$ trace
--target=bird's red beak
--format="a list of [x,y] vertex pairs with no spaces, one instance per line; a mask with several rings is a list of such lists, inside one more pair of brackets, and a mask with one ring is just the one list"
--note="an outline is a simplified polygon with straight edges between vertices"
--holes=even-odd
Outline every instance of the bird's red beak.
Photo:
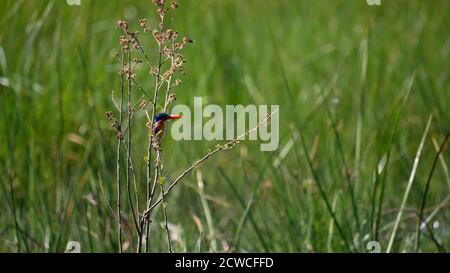
[[169,116],[169,118],[170,120],[182,118],[184,116]]

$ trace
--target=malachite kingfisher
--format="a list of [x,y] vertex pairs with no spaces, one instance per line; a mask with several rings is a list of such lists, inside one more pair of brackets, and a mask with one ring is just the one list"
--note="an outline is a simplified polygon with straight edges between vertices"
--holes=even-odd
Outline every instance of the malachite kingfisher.
[[159,143],[164,133],[165,126],[165,122],[171,120],[182,118],[182,116],[175,116],[169,115],[166,113],[162,112],[157,114],[156,114],[154,118],[153,130],[153,134],[155,137],[158,143]]

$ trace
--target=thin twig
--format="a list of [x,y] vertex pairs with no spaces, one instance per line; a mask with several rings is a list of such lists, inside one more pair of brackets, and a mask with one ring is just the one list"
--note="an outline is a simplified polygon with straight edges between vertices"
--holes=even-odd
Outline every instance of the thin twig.
[[[122,242],[122,233],[121,210],[121,187],[120,164],[120,157],[121,151],[122,135],[118,135],[117,145],[116,152],[116,176],[117,198],[118,232],[119,253],[123,253]],[[121,75],[120,79],[121,83],[121,96],[120,100],[119,119],[119,129],[118,127],[119,134],[123,134],[120,133],[122,129],[123,119],[122,115],[123,109],[124,85],[124,77],[123,73],[124,61],[124,51],[125,50],[121,49]]]
[[419,146],[417,150],[412,169],[408,182],[407,188],[404,195],[399,212],[396,218],[394,226],[389,240],[388,245],[386,252],[389,253],[391,252],[393,245],[402,216],[404,208],[405,208],[406,204],[416,173],[421,156],[422,152],[425,142],[431,123],[432,119],[432,115],[430,115],[420,142]]

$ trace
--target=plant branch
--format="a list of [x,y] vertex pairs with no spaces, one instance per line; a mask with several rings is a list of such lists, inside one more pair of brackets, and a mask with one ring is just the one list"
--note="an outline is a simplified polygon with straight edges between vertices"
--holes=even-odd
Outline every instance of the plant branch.
[[[230,149],[234,147],[234,145],[238,144],[240,140],[244,138],[252,132],[256,131],[259,128],[268,124],[268,122],[273,115],[279,111],[277,110],[269,114],[263,121],[258,124],[252,129],[232,140],[223,145],[219,146],[215,149],[209,152],[203,157],[195,162],[178,176],[172,183],[164,193],[166,195],[189,173],[196,167],[201,164],[212,156],[221,151]],[[144,217],[148,215],[162,200],[161,196],[154,204],[147,208],[144,213]]]

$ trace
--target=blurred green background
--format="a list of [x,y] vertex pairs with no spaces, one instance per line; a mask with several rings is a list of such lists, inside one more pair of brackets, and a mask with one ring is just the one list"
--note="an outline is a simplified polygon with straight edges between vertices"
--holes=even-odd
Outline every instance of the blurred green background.
[[[382,1],[380,6],[369,6],[364,0],[330,1],[209,0],[203,1],[183,0],[168,22],[172,28],[194,39],[195,43],[185,49],[186,75],[177,93],[177,103],[192,105],[194,96],[202,96],[205,103],[224,104],[280,104],[280,148],[273,152],[260,152],[258,142],[244,141],[231,151],[220,153],[186,178],[168,198],[168,213],[175,251],[329,252],[366,251],[367,242],[376,240],[385,252],[413,167],[413,162],[430,114],[432,120],[392,251],[415,251],[416,226],[427,179],[438,148],[450,129],[450,21],[450,3],[446,1]],[[139,30],[138,19],[146,18],[155,26],[155,9],[151,1],[81,1],[81,6],[69,6],[65,1],[17,0],[0,0],[0,252],[62,252],[68,241],[79,241],[83,252],[117,252],[116,225],[100,188],[100,176],[110,202],[115,204],[115,133],[103,114],[112,108],[111,92],[119,90],[118,31],[114,26],[118,19],[128,20],[131,29]],[[449,151],[444,151],[432,177],[424,215],[431,227],[422,231],[419,251],[435,252],[449,249]],[[164,163],[169,181],[218,143],[205,141],[174,142],[169,136],[165,141]],[[139,182],[145,184],[145,116],[139,111],[135,123],[134,166],[140,171]],[[167,251],[164,230],[161,226],[162,214],[160,210],[155,216],[153,251]],[[147,90],[154,84],[143,65],[136,77]],[[337,229],[325,202],[331,205],[341,230]],[[150,39],[143,40],[148,53],[156,50]],[[206,187],[200,190],[197,180],[200,173]],[[350,186],[354,189],[353,207]],[[124,215],[131,224],[130,214]]]

